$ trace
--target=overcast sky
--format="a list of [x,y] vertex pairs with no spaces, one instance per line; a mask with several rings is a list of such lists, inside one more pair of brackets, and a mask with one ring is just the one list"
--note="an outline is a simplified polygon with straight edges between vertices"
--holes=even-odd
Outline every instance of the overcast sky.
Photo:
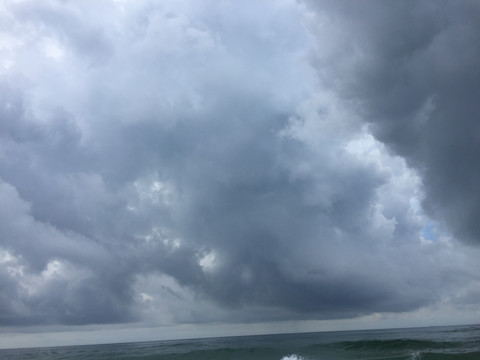
[[475,323],[480,322],[480,3],[476,1],[361,1],[259,1],[7,0],[0,2],[0,317],[1,347],[77,342],[103,342],[244,333]]

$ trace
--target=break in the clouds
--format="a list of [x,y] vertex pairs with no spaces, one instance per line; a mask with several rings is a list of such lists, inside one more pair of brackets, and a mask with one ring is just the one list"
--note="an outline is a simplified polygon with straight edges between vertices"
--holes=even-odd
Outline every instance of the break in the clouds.
[[5,1],[0,8],[0,325],[24,325],[147,322],[156,324],[350,318],[374,313],[407,312],[444,302],[460,307],[478,306],[479,273],[477,257],[479,202],[477,198],[479,129],[476,119],[479,112],[479,8],[476,2],[297,2],[288,0],[272,2],[108,1]]

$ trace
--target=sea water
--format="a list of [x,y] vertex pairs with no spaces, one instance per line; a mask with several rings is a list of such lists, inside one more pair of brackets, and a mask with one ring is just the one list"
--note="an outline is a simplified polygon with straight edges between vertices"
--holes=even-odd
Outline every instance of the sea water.
[[0,360],[17,359],[50,359],[54,360],[63,359],[174,359],[183,360],[212,359],[225,360],[230,359],[261,360],[351,360],[379,360],[383,359],[398,360],[480,360],[480,325],[472,326],[438,327],[380,330],[327,332],[292,334],[251,336],[165,341],[111,344],[0,350]]

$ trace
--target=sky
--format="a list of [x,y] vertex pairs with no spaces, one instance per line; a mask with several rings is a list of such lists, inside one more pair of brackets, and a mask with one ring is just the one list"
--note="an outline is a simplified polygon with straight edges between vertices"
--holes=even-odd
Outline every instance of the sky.
[[0,347],[12,347],[247,334],[480,323],[480,121],[480,2],[471,0],[370,1],[322,0],[235,1],[231,0],[104,0],[5,0],[0,3]]

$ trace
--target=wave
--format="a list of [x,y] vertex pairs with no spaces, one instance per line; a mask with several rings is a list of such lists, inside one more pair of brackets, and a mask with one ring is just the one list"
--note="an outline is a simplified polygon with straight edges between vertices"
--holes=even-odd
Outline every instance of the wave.
[[116,359],[129,360],[234,360],[388,360],[480,360],[479,326],[469,326],[460,328],[445,328],[402,330],[374,332],[315,333],[223,338],[183,340],[160,342],[133,343],[47,348],[0,350],[0,359],[5,360],[29,359],[34,360],[108,360]]
[[462,347],[464,345],[458,342],[444,341],[414,340],[416,339],[394,339],[390,340],[370,340],[348,341],[344,341],[331,344],[336,347],[346,350],[357,351],[355,350],[364,351],[399,351],[410,350],[414,351],[423,350],[431,350],[454,349]]
[[290,355],[284,356],[280,359],[283,360],[306,360],[301,356],[296,354],[292,354]]
[[480,358],[480,351],[474,351],[476,352],[458,353],[443,353],[427,352],[421,353],[419,358],[417,359],[426,360],[479,360]]

